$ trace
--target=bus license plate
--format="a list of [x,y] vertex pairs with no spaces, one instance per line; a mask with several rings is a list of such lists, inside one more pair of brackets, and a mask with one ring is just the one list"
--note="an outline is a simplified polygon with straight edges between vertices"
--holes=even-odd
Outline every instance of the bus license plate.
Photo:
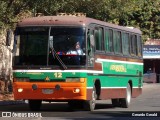
[[42,89],[42,93],[45,94],[53,94],[54,90],[53,92],[53,89]]

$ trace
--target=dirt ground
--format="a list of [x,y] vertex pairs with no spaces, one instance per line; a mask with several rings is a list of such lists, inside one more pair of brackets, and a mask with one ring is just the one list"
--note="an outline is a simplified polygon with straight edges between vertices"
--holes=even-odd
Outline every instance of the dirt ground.
[[14,100],[13,93],[8,90],[8,86],[4,81],[0,80],[0,101],[3,100]]
[[0,101],[5,100],[14,100],[13,94],[4,94],[0,93]]

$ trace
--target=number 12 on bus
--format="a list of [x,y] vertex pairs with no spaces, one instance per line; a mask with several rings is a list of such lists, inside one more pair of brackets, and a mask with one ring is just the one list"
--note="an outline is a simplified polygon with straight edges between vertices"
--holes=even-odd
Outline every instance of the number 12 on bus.
[[[143,73],[142,45],[141,36],[141,31],[136,28],[123,27],[83,16],[75,17],[77,16],[42,16],[40,17],[28,18],[23,20],[18,23],[15,31],[13,55],[13,91],[15,100],[28,100],[30,109],[33,110],[39,110],[43,101],[66,101],[71,108],[82,107],[86,110],[94,111],[97,100],[104,100],[111,99],[113,107],[118,107],[128,108],[132,97],[136,97],[142,93]],[[11,44],[10,33],[8,33],[6,44],[8,46]]]

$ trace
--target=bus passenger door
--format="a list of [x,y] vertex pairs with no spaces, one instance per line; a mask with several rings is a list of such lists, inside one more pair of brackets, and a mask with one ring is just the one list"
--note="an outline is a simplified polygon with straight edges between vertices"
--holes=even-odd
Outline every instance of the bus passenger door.
[[90,66],[90,67],[94,65],[94,48],[95,44],[94,35],[93,29],[88,29],[87,36],[87,47],[88,61],[88,66]]

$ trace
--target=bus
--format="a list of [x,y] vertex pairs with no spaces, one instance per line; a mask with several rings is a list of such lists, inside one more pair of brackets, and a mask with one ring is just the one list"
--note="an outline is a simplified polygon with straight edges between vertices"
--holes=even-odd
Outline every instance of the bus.
[[[111,100],[113,106],[116,107],[128,108],[131,102],[131,98],[134,98],[138,96],[142,93],[143,79],[143,67],[142,50],[141,31],[136,28],[121,26],[82,16],[58,15],[56,16],[44,16],[28,18],[24,19],[17,23],[14,33],[13,64],[13,91],[15,100],[28,100],[28,104],[31,110],[40,110],[43,101],[54,102],[68,102],[69,107],[73,108],[77,107],[81,107],[89,111],[94,111],[97,101],[102,100]],[[79,54],[73,50],[77,44],[78,44],[81,49],[82,54]],[[7,38],[6,45],[10,45],[10,39]]]

